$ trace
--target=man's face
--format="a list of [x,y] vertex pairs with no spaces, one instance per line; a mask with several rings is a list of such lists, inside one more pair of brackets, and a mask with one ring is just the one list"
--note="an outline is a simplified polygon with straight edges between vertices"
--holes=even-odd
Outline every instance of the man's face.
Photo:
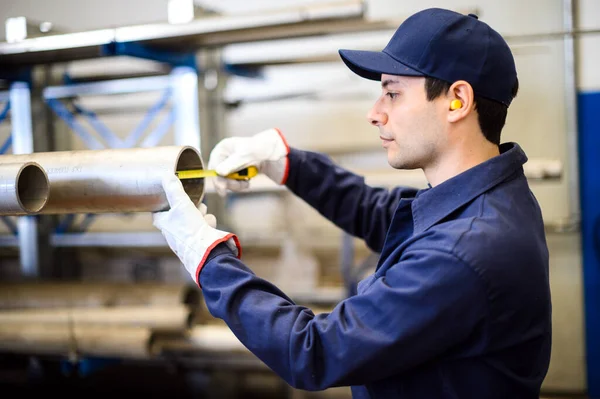
[[367,116],[371,124],[378,127],[383,146],[386,150],[389,164],[396,169],[411,169],[424,168],[435,162],[438,156],[439,150],[443,145],[443,134],[445,127],[443,109],[446,105],[441,96],[433,101],[427,101],[423,77],[410,77],[389,75],[383,74],[381,78],[382,93]]

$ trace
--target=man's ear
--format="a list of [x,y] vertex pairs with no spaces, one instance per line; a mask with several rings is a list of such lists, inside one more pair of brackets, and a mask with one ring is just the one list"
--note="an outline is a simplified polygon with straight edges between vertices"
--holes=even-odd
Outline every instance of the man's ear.
[[453,83],[446,94],[446,99],[448,103],[448,122],[457,122],[467,117],[474,109],[474,93],[471,85],[467,82],[463,80],[460,80]]

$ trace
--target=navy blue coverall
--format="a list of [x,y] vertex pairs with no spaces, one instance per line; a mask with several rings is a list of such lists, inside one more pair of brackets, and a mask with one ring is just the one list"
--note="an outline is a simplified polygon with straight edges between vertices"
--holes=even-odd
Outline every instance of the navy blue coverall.
[[309,308],[297,305],[274,285],[258,277],[221,244],[211,252],[200,274],[200,281],[207,307],[212,315],[223,320],[246,347],[293,387],[308,390],[320,390],[335,386],[351,386],[354,398],[444,399],[449,398],[538,399],[540,387],[549,366],[551,343],[551,302],[549,284],[548,253],[540,207],[530,189],[522,167],[528,158],[517,143],[505,143],[500,146],[501,154],[434,187],[420,190],[408,188],[383,189],[367,186],[363,178],[335,165],[324,155],[292,149],[289,155],[289,177],[286,184],[289,189],[342,229],[362,239],[381,256],[375,273],[359,283],[358,294],[343,300],[330,313],[314,315]]

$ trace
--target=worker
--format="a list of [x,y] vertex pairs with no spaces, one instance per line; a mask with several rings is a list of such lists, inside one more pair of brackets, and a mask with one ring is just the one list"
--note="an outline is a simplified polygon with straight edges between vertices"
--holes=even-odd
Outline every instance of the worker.
[[[154,223],[202,290],[209,313],[225,322],[240,341],[291,386],[305,390],[319,390],[350,385],[354,398],[450,399],[538,399],[551,354],[551,298],[549,284],[549,258],[540,206],[530,189],[522,167],[528,158],[517,142],[500,142],[508,108],[518,91],[516,67],[509,47],[501,35],[473,14],[464,15],[450,10],[431,8],[414,13],[401,24],[382,52],[340,50],[341,59],[356,75],[381,82],[381,94],[368,114],[368,122],[377,128],[389,164],[396,169],[422,169],[429,185],[420,189],[399,187],[390,190],[365,184],[364,178],[334,164],[327,155],[290,148],[283,132],[272,128],[247,137],[227,137],[213,148],[207,166],[222,176],[251,165],[304,200],[341,229],[361,239],[380,256],[374,273],[359,283],[357,294],[340,301],[330,313],[315,314],[308,308],[297,304],[276,286],[259,277],[242,262],[240,242],[234,233],[219,230],[204,206],[198,210],[183,191],[180,180],[169,174],[163,184],[172,209],[154,215]],[[247,189],[250,182],[219,178],[213,181],[220,194]]]

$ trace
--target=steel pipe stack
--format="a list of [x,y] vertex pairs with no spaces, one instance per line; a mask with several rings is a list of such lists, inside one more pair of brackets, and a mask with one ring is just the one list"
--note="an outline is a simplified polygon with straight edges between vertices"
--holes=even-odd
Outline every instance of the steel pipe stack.
[[128,283],[41,282],[37,283],[0,283],[0,353],[67,355],[76,354],[129,358],[147,358],[155,355],[155,342],[163,337],[178,337],[187,335],[197,321],[200,309],[200,295],[197,288],[188,284]]
[[[49,195],[44,206],[40,207],[40,200],[32,200],[41,197],[39,187],[32,193],[26,190],[22,193],[31,201],[30,207],[40,214],[105,213],[152,212],[168,210],[168,203],[161,182],[163,175],[168,172],[190,169],[203,169],[203,163],[199,151],[192,146],[162,146],[162,147],[71,151],[42,152],[38,153],[0,156],[0,168],[10,171],[11,165],[25,164],[27,162],[36,162],[46,171],[49,184]],[[196,205],[200,203],[204,195],[204,183],[202,179],[190,179],[182,181],[185,190]],[[20,192],[8,186],[1,194],[0,202],[9,203],[14,202],[14,192]],[[7,210],[5,214],[17,214],[20,210],[14,207]]]

